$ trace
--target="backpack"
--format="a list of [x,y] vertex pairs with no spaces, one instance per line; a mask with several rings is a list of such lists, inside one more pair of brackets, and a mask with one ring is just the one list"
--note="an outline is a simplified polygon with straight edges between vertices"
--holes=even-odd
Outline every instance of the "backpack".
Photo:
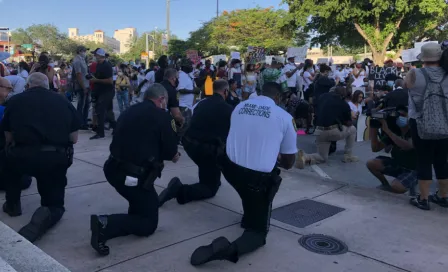
[[445,94],[441,84],[447,79],[448,75],[447,73],[439,83],[431,80],[425,68],[421,69],[427,83],[423,97],[423,105],[420,117],[416,119],[418,134],[421,139],[427,140],[431,140],[448,139],[448,98]]

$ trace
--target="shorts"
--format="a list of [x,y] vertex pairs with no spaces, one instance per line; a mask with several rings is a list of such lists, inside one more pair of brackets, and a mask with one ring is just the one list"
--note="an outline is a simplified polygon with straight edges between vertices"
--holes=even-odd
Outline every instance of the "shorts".
[[382,174],[396,178],[404,187],[409,189],[410,188],[414,187],[418,182],[417,173],[415,170],[411,170],[404,167],[398,164],[397,161],[390,157],[380,156],[375,159],[381,160],[384,167]]

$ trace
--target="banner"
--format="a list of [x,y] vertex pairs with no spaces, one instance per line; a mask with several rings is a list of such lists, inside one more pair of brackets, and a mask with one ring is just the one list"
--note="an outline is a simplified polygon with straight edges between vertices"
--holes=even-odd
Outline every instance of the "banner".
[[195,65],[198,64],[201,60],[198,54],[198,51],[196,50],[187,50],[186,53],[186,57],[192,61],[194,66]]
[[414,45],[414,49],[416,49],[418,53],[416,54],[420,54],[421,50],[421,47],[426,44],[429,43],[434,43],[438,44],[438,41],[426,41],[424,42],[415,42]]
[[231,52],[231,59],[239,59],[240,60],[241,59],[240,54],[240,52]]
[[247,63],[256,64],[254,63],[260,62],[264,62],[265,60],[265,49],[262,47],[257,47],[249,46],[247,52]]
[[227,61],[227,56],[225,55],[214,55],[210,58],[212,58],[212,64],[215,64],[216,65],[219,61],[224,60],[222,61]]
[[287,52],[287,56],[288,58],[293,57],[295,57],[295,63],[303,63],[305,60],[307,55],[308,47],[306,45],[302,47],[292,47],[288,48]]
[[370,68],[370,74],[369,79],[370,79],[374,80],[374,86],[377,87],[386,85],[387,82],[385,80],[386,75],[390,74],[394,74],[396,75],[398,74],[397,69],[397,67],[374,67]]
[[403,50],[402,52],[402,56],[401,56],[404,63],[406,63],[418,61],[417,57],[420,52],[420,48],[412,48],[414,49]]

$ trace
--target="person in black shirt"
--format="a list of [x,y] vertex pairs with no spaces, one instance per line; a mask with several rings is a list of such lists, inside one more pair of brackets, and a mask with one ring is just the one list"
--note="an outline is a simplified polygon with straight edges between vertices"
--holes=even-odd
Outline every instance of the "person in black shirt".
[[4,175],[6,180],[6,201],[3,206],[3,211],[11,216],[18,216],[22,213],[20,200],[21,190],[20,178],[25,174],[36,178],[38,190],[41,197],[41,206],[34,213],[29,224],[20,229],[19,233],[32,243],[59,221],[65,211],[64,206],[64,196],[67,183],[66,173],[73,160],[73,144],[77,142],[78,133],[81,123],[76,110],[66,98],[49,90],[49,83],[46,75],[36,72],[28,77],[29,90],[14,96],[9,100],[2,123],[6,138],[6,145],[9,149],[7,155]]
[[89,79],[93,84],[93,90],[92,94],[95,98],[95,110],[97,117],[97,125],[96,134],[89,139],[99,139],[105,137],[104,130],[104,125],[108,108],[108,107],[112,101],[115,94],[113,82],[113,70],[112,66],[110,62],[106,61],[106,52],[101,47],[94,52],[97,62],[96,70],[93,78]]
[[168,67],[168,57],[165,55],[161,55],[163,56],[159,57],[158,62],[159,68],[155,74],[155,83],[160,83],[162,82],[164,77],[165,71]]
[[119,117],[110,148],[110,156],[104,166],[104,172],[107,180],[129,203],[128,214],[91,215],[90,227],[92,232],[91,245],[100,255],[109,255],[109,249],[105,242],[113,238],[133,234],[139,236],[149,236],[156,230],[158,223],[158,197],[154,187],[154,180],[161,175],[164,160],[178,161],[180,155],[177,149],[177,138],[174,121],[165,111],[166,107],[167,92],[163,86],[156,83],[147,90],[143,102],[132,106]]
[[401,106],[408,106],[409,95],[408,94],[408,90],[403,88],[404,87],[404,83],[403,79],[397,79],[395,82],[395,89],[392,91],[387,93],[383,98],[381,103],[380,108],[389,108]]
[[331,72],[331,68],[327,65],[325,64],[321,64],[320,69],[320,73],[316,78],[314,82],[314,93],[313,102],[316,102],[316,106],[318,100],[321,95],[329,92],[331,88],[335,86],[338,82],[331,78],[329,78],[329,73]]
[[167,108],[173,117],[179,127],[182,127],[184,123],[184,118],[181,113],[179,107],[179,102],[177,98],[177,91],[176,89],[179,83],[178,72],[174,68],[170,68],[165,71],[164,79],[161,83],[167,91],[168,95],[168,99]]
[[198,165],[199,171],[199,183],[191,185],[183,185],[177,176],[169,182],[168,186],[159,196],[159,200],[160,206],[171,199],[176,198],[179,204],[185,204],[192,201],[205,199],[214,197],[220,186],[221,171],[217,164],[218,153],[223,150],[223,146],[226,142],[230,126],[230,119],[233,108],[224,101],[229,91],[229,87],[227,81],[223,80],[216,80],[213,84],[214,95],[199,102],[194,110],[190,125],[182,139],[183,146],[190,158]]
[[237,94],[236,92],[237,88],[238,90],[237,83],[234,79],[231,79],[228,81],[229,89],[230,87],[228,96],[227,94],[226,102],[234,108],[240,103],[240,99],[239,99]]
[[318,101],[317,113],[318,117],[316,121],[317,130],[320,130],[320,134],[316,137],[316,143],[318,152],[314,154],[305,154],[303,150],[300,150],[298,154],[297,165],[296,163],[297,168],[303,169],[306,164],[316,164],[326,162],[328,158],[331,142],[346,139],[346,144],[343,162],[355,162],[359,159],[351,154],[356,138],[356,129],[352,123],[352,119],[351,110],[347,102],[345,102],[346,94],[346,88],[341,86],[335,88],[335,91],[321,95]]

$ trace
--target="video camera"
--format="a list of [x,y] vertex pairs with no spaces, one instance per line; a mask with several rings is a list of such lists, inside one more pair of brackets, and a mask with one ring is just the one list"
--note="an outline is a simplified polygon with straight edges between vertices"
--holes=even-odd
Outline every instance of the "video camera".
[[393,133],[397,135],[401,135],[401,131],[397,124],[396,125],[396,120],[400,115],[399,111],[401,107],[390,107],[377,111],[373,111],[368,115],[371,117],[370,122],[370,128],[381,129],[382,127],[380,120],[386,120],[387,124],[389,128]]

